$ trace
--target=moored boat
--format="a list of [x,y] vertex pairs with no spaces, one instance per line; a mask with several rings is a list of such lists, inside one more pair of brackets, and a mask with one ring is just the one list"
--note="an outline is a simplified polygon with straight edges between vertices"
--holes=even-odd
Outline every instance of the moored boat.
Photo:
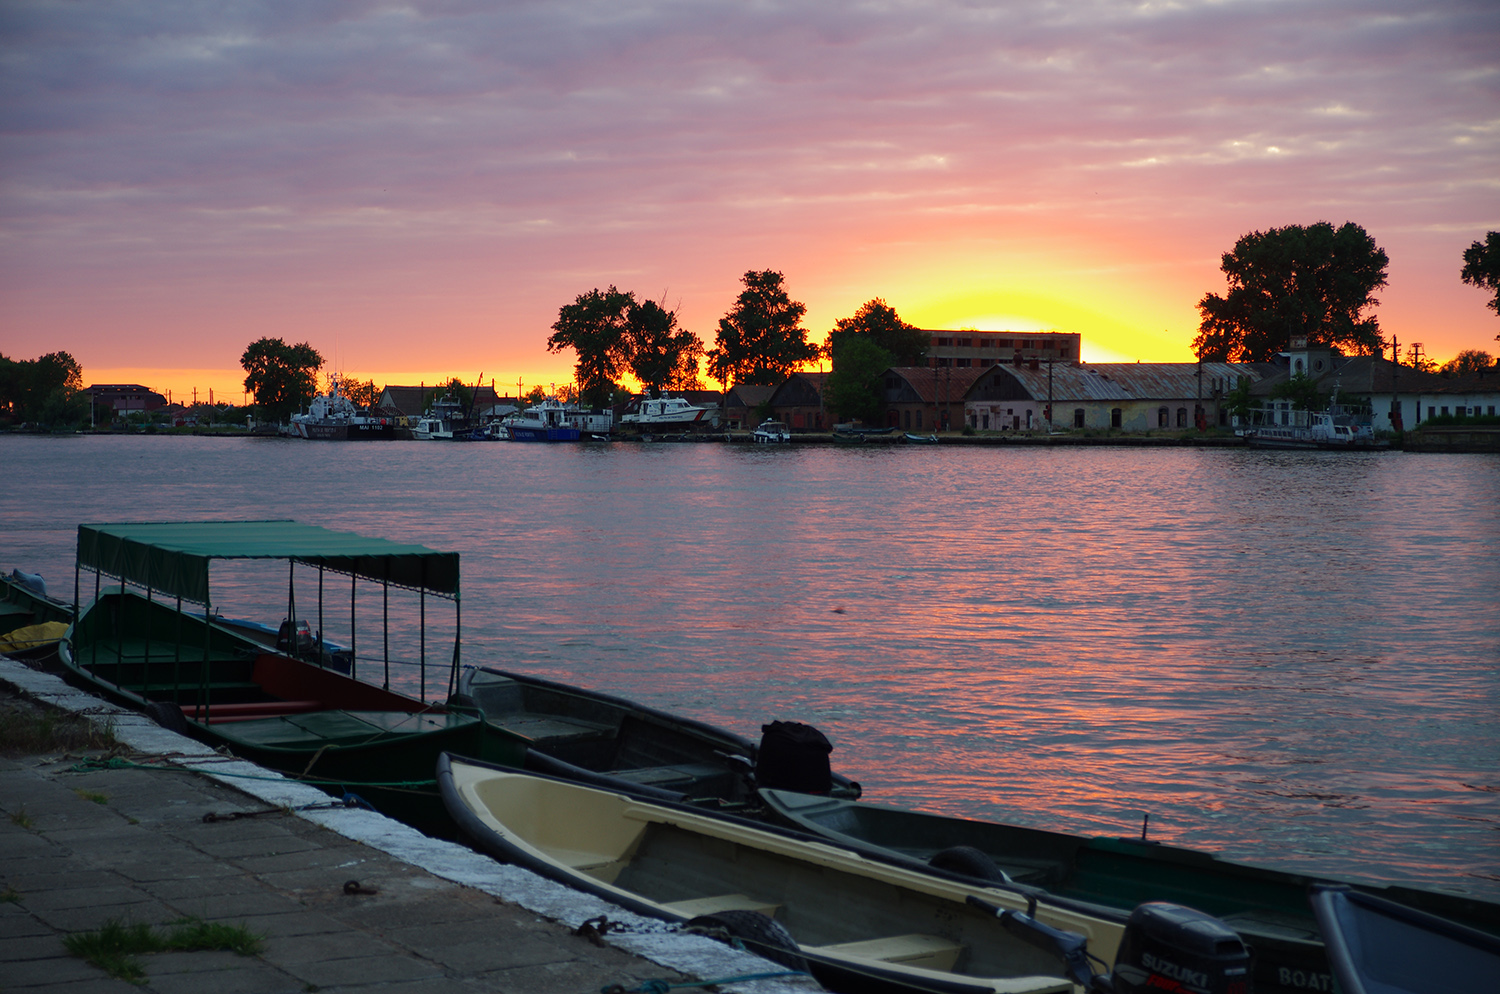
[[[1019,890],[1081,903],[1122,920],[1135,906],[1148,901],[1168,901],[1192,907],[1221,919],[1255,948],[1255,988],[1259,993],[1331,990],[1331,976],[1318,925],[1308,904],[1307,891],[1317,878],[1219,859],[1209,854],[1138,839],[1083,837],[1007,824],[953,818],[883,805],[764,789],[759,795],[778,822],[876,856],[912,866],[932,865],[1009,885]],[[1500,933],[1500,905],[1411,887],[1359,888],[1460,920],[1491,933]]]
[[521,442],[570,442],[580,440],[582,432],[578,426],[570,420],[570,414],[575,414],[576,410],[554,399],[547,398],[539,403],[527,408],[522,412],[503,419],[502,423],[507,430],[510,440]]
[[791,441],[791,432],[783,422],[772,419],[766,419],[753,432],[753,440],[759,444],[768,444],[787,443]]
[[830,792],[843,797],[859,797],[859,785],[830,770],[830,744],[820,731],[798,723],[778,721],[764,727],[760,744],[729,731],[614,696],[532,676],[485,667],[463,667],[456,703],[479,708],[489,723],[528,742],[524,768],[626,793],[726,809],[742,808],[756,802],[756,784],[783,784],[798,790]]
[[307,412],[292,415],[290,419],[293,434],[297,437],[316,440],[391,440],[397,438],[397,429],[394,419],[383,417],[356,406],[342,391],[340,378],[335,375],[331,379],[328,391],[314,396]]
[[60,642],[72,620],[72,604],[50,596],[43,577],[14,569],[9,576],[0,576],[0,653],[37,662],[49,662],[55,659]]
[[1341,994],[1448,994],[1452,992],[1493,990],[1500,985],[1500,938],[1344,885],[1314,885],[1310,899],[1326,940],[1330,960]]
[[714,411],[710,408],[691,404],[683,397],[663,396],[659,398],[643,398],[638,403],[636,409],[622,415],[620,419],[621,424],[645,428],[683,426],[708,423],[714,420]]
[[[448,756],[439,761],[438,781],[449,810],[466,835],[485,852],[639,913],[672,922],[722,928],[786,962],[804,960],[815,978],[831,990],[947,992],[951,994],[1065,994],[1074,990],[1058,958],[1016,935],[991,912],[969,903],[970,896],[1015,912],[1028,907],[1024,896],[889,864],[796,833],[725,816]],[[1120,924],[1038,902],[1034,917],[1050,926],[1080,934],[1104,964],[1112,963],[1124,928]]]
[[[468,712],[429,702],[425,656],[422,660],[420,697],[391,689],[388,647],[380,686],[318,663],[327,657],[295,658],[214,621],[208,564],[217,559],[274,559],[318,571],[320,598],[324,573],[349,577],[351,608],[358,579],[381,585],[383,599],[391,587],[415,591],[424,600],[422,646],[425,653],[425,598],[457,599],[458,555],[285,521],[242,522],[220,521],[79,526],[78,569],[95,575],[94,597],[79,612],[60,650],[60,661],[74,683],[145,712],[164,726],[285,774],[312,782],[337,795],[352,794],[381,811],[435,834],[452,834],[432,777],[432,764],[444,749],[518,765],[526,743]],[[451,671],[437,689],[444,698],[455,679]],[[456,632],[452,667],[458,665]]]

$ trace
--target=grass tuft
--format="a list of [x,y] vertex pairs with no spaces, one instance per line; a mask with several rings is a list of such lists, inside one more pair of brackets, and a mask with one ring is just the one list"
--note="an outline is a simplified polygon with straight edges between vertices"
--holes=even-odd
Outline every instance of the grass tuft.
[[0,755],[34,755],[51,752],[78,750],[115,750],[121,747],[115,738],[111,727],[99,727],[87,718],[25,700],[12,698],[0,701]]
[[35,826],[33,821],[26,811],[23,805],[10,815],[11,822],[22,829],[30,829]]
[[82,959],[118,979],[137,984],[144,983],[145,969],[138,956],[155,952],[225,950],[244,956],[258,955],[264,949],[264,937],[250,931],[242,925],[231,925],[189,918],[170,922],[165,933],[144,924],[127,924],[117,919],[108,920],[97,932],[78,933],[65,937],[64,945],[69,953]]
[[87,800],[100,805],[107,805],[109,799],[107,795],[101,792],[91,791],[81,789],[75,789],[74,793],[82,799]]
[[2,891],[0,891],[0,903],[20,903],[23,895],[12,886],[8,886]]

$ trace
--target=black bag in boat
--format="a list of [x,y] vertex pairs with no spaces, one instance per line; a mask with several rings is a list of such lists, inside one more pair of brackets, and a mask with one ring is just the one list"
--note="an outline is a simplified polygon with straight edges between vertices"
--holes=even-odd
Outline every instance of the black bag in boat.
[[762,727],[762,737],[757,755],[755,771],[757,786],[813,794],[828,794],[833,787],[829,756],[833,747],[824,734],[815,727],[797,722],[775,721]]

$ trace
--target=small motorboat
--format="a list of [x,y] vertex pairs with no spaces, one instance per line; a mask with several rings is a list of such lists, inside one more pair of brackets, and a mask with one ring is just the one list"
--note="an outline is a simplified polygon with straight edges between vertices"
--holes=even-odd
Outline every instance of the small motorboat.
[[1452,992],[1500,989],[1500,938],[1344,885],[1315,885],[1310,900],[1323,933],[1333,973],[1343,994],[1448,994]]
[[733,732],[617,697],[524,674],[483,667],[463,667],[457,695],[449,700],[451,706],[477,708],[489,724],[527,742],[524,768],[625,793],[734,810],[756,804],[755,786],[782,784],[792,789],[858,798],[860,785],[830,770],[831,744],[819,730],[797,722],[773,722],[763,727],[759,745]]
[[791,442],[791,433],[784,423],[773,419],[766,419],[753,431],[753,439],[758,444],[774,444]]
[[[888,864],[798,833],[727,816],[445,755],[438,763],[438,779],[445,803],[465,836],[489,855],[603,898],[636,913],[694,927],[723,930],[763,954],[796,969],[801,962],[818,981],[832,991],[906,991],[951,994],[1072,994],[1059,957],[1011,931],[994,908],[1027,913],[1052,928],[1077,934],[1106,966],[1113,962],[1123,931],[1122,924],[1037,902],[1028,908],[1024,895]],[[970,897],[982,898],[987,908],[969,903]]]
[[[1121,920],[1144,901],[1167,901],[1198,909],[1225,922],[1255,948],[1255,991],[1296,992],[1333,989],[1322,934],[1307,904],[1308,887],[1317,881],[1307,876],[1223,860],[1206,853],[1133,838],[1084,837],[1007,824],[955,818],[865,802],[764,789],[759,793],[771,816],[780,823],[874,856],[914,867],[929,866],[1054,899]],[[1475,899],[1412,888],[1363,888],[1458,919],[1493,933],[1500,933],[1500,906]]]

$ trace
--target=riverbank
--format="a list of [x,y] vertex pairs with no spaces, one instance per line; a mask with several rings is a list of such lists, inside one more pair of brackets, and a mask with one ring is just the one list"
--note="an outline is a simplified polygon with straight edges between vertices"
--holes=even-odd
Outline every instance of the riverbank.
[[[774,971],[765,961],[624,911],[451,843],[439,842],[372,812],[339,807],[324,793],[230,758],[70,687],[57,678],[0,656],[0,702],[23,709],[55,708],[108,729],[114,740],[0,755],[0,953],[7,991],[125,992],[366,992],[374,994],[434,994],[448,991],[583,994],[617,986],[628,992],[655,980],[674,984]],[[126,982],[68,952],[64,941],[117,923],[160,927],[185,919],[222,924],[261,939],[258,955],[213,949],[134,956],[146,974],[141,984]],[[809,979],[786,978],[723,984],[722,989],[757,994],[790,994],[818,989]],[[587,927],[602,914],[620,930]]]

